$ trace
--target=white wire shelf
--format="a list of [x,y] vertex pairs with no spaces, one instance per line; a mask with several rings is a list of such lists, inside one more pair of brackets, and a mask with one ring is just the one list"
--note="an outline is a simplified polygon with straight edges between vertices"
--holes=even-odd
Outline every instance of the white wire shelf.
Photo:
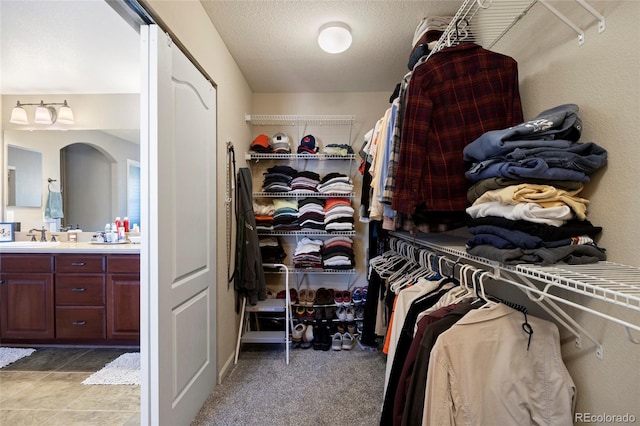
[[355,195],[353,192],[349,193],[322,193],[307,191],[305,192],[254,192],[253,195],[254,198],[293,198],[297,199],[302,198],[320,198],[324,199],[329,198],[345,198],[352,199]]
[[[430,56],[446,47],[457,44],[462,41],[467,42],[474,42],[487,49],[491,49],[535,4],[539,3],[577,33],[579,46],[584,43],[584,31],[554,7],[546,0],[465,0],[438,41]],[[575,2],[599,21],[599,33],[603,32],[605,28],[605,18],[584,0],[575,0]]]
[[289,154],[283,153],[245,153],[245,160],[312,160],[316,161],[337,160],[355,160],[355,154],[340,155],[336,154],[325,154],[321,153],[315,154],[301,154],[293,153]]
[[346,275],[344,274],[351,275],[358,273],[355,269],[350,269],[310,268],[296,268],[291,264],[287,272],[280,270],[279,271],[273,270],[266,270],[265,268],[265,273],[284,274],[284,273],[307,274],[319,274],[326,275],[324,274]]
[[296,126],[304,124],[324,126],[351,126],[355,120],[355,116],[351,115],[257,115],[245,114],[245,121],[255,125],[261,125],[268,126],[272,125],[277,126]]
[[[413,245],[428,247],[438,253],[450,255],[451,259],[457,261],[468,261],[490,272],[497,279],[517,287],[526,292],[530,299],[537,302],[546,299],[554,300],[619,324],[623,326],[627,337],[633,343],[640,344],[640,339],[632,337],[629,330],[640,331],[640,315],[634,323],[565,298],[561,295],[551,293],[554,288],[561,289],[586,297],[598,300],[640,313],[640,268],[606,261],[582,265],[555,264],[550,266],[544,266],[529,264],[507,265],[488,259],[468,254],[465,247],[466,238],[440,234],[410,234],[399,230],[389,233]],[[587,334],[591,340],[596,340]],[[600,356],[602,350],[599,346]],[[531,297],[536,294],[537,298]]]
[[337,236],[355,236],[355,231],[334,231],[330,232],[324,231],[262,231],[258,230],[258,235],[263,236],[324,236],[328,237]]

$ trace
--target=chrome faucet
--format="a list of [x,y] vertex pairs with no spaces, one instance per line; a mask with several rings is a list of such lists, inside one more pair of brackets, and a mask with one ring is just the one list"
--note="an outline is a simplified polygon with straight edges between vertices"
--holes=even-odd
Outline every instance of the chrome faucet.
[[[34,228],[29,231],[29,233],[36,231],[41,233],[41,236],[40,241],[42,242],[46,242],[46,230],[44,226],[43,225],[42,229],[36,229]],[[32,241],[35,241],[35,235],[32,235]]]

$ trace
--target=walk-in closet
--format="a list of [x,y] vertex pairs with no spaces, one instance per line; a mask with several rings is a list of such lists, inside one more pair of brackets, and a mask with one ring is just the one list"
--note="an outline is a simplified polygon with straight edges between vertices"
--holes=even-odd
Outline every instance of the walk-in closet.
[[[138,291],[120,296],[141,325],[130,345],[64,340],[55,315],[47,316],[47,336],[40,339],[7,338],[8,305],[17,277],[6,261],[29,255],[25,230],[49,225],[46,208],[13,206],[13,178],[0,186],[0,334],[0,348],[28,350],[22,359],[0,362],[0,424],[219,425],[529,425],[634,424],[640,422],[640,290],[638,168],[640,161],[640,3],[636,0],[483,0],[347,1],[94,0],[71,2],[78,11],[91,3],[107,7],[135,39],[135,86],[109,96],[135,98],[137,108],[120,107],[105,135],[120,137],[133,127],[140,155],[131,159],[139,172],[141,244],[120,246],[139,253]],[[2,27],[1,166],[8,176],[17,174],[7,158],[17,130],[31,138],[45,133],[86,135],[91,127],[86,108],[103,109],[114,102],[88,102],[96,95],[67,85],[51,89],[34,83],[22,90],[4,57],[20,45],[19,34],[48,33],[36,46],[46,52],[63,38],[40,26],[7,33]],[[131,348],[140,350],[133,384],[87,386],[74,383]],[[74,108],[75,124],[20,122],[13,115],[56,97]],[[49,309],[74,312],[56,292],[60,275],[55,252],[45,274],[28,270],[50,289]],[[64,66],[74,63],[74,43],[68,42],[53,67],[79,85],[82,77]],[[347,44],[332,48],[318,37],[327,29]],[[96,74],[103,81],[124,82],[125,70]],[[58,1],[39,1],[48,19],[55,20]],[[0,10],[26,10],[23,1],[0,1]],[[54,251],[73,243],[64,238],[45,242]],[[104,318],[130,318],[107,310],[108,300],[94,310],[105,309]],[[37,145],[46,155],[52,149],[41,139]],[[45,159],[46,175],[59,166]],[[76,29],[96,32],[79,21]]]

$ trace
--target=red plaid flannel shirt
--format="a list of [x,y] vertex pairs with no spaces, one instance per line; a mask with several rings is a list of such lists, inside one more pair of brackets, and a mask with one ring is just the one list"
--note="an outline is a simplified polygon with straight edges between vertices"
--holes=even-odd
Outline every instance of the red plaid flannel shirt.
[[402,130],[395,189],[391,207],[398,212],[412,214],[418,205],[424,203],[428,211],[461,211],[468,207],[466,193],[470,184],[464,176],[467,166],[463,159],[463,148],[486,131],[505,128],[521,123],[523,119],[518,83],[517,63],[513,58],[489,51],[474,43],[464,43],[457,46],[446,48],[430,57],[426,62],[414,70],[408,90]]

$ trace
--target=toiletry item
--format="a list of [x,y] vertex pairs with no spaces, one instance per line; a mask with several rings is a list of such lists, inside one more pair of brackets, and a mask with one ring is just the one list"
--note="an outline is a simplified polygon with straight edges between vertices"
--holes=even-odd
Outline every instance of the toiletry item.
[[123,225],[125,232],[126,233],[130,232],[130,228],[129,219],[128,217],[124,217],[123,224]]
[[132,228],[132,232],[137,233],[141,232],[140,231],[139,227],[137,223],[135,223]]
[[67,238],[68,242],[77,242],[77,232],[74,230],[69,230],[67,233]]
[[105,226],[104,233],[104,241],[105,243],[109,243],[112,242],[111,226],[108,222]]
[[116,230],[122,226],[122,222],[119,216],[117,217],[116,217],[114,222],[116,227]]

